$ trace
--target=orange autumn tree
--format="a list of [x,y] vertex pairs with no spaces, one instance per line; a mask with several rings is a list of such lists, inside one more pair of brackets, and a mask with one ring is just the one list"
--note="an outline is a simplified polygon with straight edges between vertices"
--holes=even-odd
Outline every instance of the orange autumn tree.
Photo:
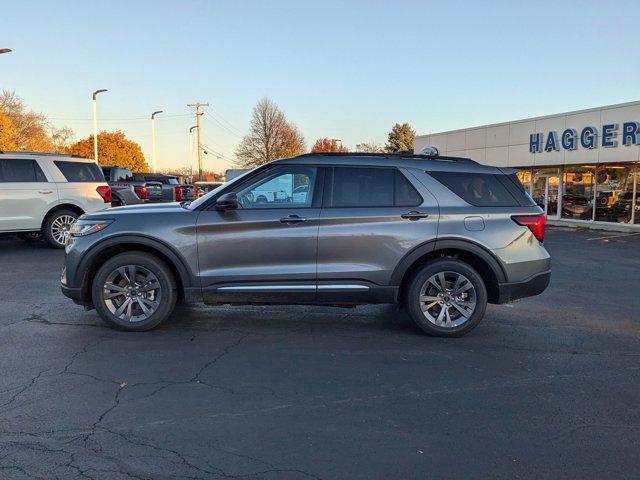
[[339,144],[337,139],[322,138],[317,140],[316,141],[311,150],[312,153],[333,152],[348,152],[347,148]]
[[[100,165],[118,166],[129,169],[134,172],[141,173],[145,173],[149,171],[149,167],[145,160],[144,156],[140,147],[137,143],[127,139],[122,131],[111,132],[103,131],[98,134],[98,153]],[[69,154],[78,155],[87,158],[93,158],[94,154],[93,149],[93,136],[91,135],[72,145],[69,149]]]
[[4,112],[0,105],[0,151],[5,150],[17,150],[17,146],[15,140],[16,133],[13,124],[8,116]]

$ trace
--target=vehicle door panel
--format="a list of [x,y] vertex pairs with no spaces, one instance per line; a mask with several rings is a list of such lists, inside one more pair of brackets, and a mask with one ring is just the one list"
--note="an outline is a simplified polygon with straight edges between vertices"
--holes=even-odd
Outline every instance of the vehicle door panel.
[[[200,275],[205,301],[210,303],[231,302],[303,303],[315,300],[318,221],[320,213],[319,206],[301,207],[294,205],[262,205],[258,208],[242,208],[219,211],[214,208],[202,211],[198,218],[198,248]],[[292,216],[293,222],[284,221]]]
[[[35,159],[5,159],[4,162],[19,162],[23,163],[32,162],[33,168],[40,169],[38,175],[33,177],[33,181],[2,181],[2,172],[0,172],[0,231],[25,230],[36,230],[41,228],[43,220],[46,214],[58,201],[58,195],[56,184],[47,180],[43,170]],[[7,179],[12,180],[7,170]]]
[[[437,234],[439,211],[435,197],[410,175],[405,175],[423,199],[421,204],[412,206],[335,207],[329,206],[323,208],[320,214],[318,248],[318,276],[319,290],[323,285],[352,283],[370,285],[372,289],[378,286],[388,286],[394,269],[401,259],[414,248],[430,240],[435,240]],[[402,218],[416,211],[421,217]]]

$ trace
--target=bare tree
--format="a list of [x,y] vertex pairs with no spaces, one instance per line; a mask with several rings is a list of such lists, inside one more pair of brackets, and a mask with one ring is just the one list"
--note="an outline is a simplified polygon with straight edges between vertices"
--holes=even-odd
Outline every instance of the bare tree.
[[366,142],[360,143],[356,145],[356,151],[363,153],[382,153],[385,151],[383,147],[374,141],[369,141],[371,142]]
[[240,164],[245,167],[255,167],[279,158],[294,156],[303,152],[305,148],[304,137],[294,124],[287,122],[285,115],[269,98],[262,98],[253,109],[249,132],[242,140],[237,148],[235,153]]
[[58,153],[67,153],[73,143],[74,132],[71,128],[67,127],[58,128],[54,127],[50,127],[52,144],[53,148],[53,152]]

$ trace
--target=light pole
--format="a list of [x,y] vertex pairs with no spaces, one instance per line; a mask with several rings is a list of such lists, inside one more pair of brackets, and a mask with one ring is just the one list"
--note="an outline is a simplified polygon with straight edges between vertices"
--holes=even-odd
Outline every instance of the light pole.
[[189,160],[190,174],[192,178],[193,176],[193,171],[192,150],[192,133],[193,129],[197,128],[197,125],[193,126],[189,129]]
[[12,50],[7,48],[2,48],[4,49],[0,49],[0,54],[8,53],[12,52]]
[[92,98],[93,106],[93,119],[94,141],[94,159],[97,164],[98,162],[98,151],[97,128],[97,105],[96,98],[97,94],[108,91],[105,89],[100,89],[93,92]]
[[152,136],[152,153],[153,169],[153,173],[156,173],[156,157],[155,136],[155,115],[162,113],[164,111],[154,111],[151,116]]

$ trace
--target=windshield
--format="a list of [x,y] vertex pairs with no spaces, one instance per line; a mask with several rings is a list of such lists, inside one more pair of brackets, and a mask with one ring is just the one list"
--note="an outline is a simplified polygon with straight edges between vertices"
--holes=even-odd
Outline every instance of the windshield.
[[234,184],[243,178],[248,174],[254,170],[250,170],[246,172],[226,183],[224,183],[208,193],[192,202],[188,207],[190,209],[194,209],[206,202],[210,198],[215,195],[219,192],[224,188],[230,185]]

